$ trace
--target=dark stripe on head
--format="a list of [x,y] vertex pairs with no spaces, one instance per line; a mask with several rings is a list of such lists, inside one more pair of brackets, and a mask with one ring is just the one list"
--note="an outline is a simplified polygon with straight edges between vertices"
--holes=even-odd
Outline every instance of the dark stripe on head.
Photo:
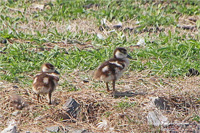
[[49,63],[45,63],[45,66],[46,64],[47,68],[52,69],[54,69],[54,66],[53,65]]

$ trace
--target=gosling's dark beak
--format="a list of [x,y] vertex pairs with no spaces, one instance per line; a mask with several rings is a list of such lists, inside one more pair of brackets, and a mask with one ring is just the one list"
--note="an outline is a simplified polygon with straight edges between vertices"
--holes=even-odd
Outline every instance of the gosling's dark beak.
[[54,73],[59,74],[61,74],[56,70],[55,69]]
[[129,55],[127,55],[127,58],[131,59],[133,58]]

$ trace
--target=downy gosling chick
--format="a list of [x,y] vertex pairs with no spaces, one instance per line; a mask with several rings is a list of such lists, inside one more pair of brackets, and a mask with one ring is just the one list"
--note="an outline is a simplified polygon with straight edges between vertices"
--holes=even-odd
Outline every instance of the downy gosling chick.
[[128,58],[132,59],[132,57],[131,56],[127,54],[127,50],[126,49],[122,47],[119,47],[114,50],[114,57],[104,62],[99,66],[95,72],[94,77],[96,79],[103,80],[106,84],[107,89],[108,93],[110,91],[109,88],[108,83],[112,81],[113,89],[113,93],[115,93],[115,84],[116,80],[117,80],[121,77],[123,73],[127,68],[129,64],[130,63]]
[[40,94],[48,94],[48,103],[50,104],[52,103],[51,99],[52,95],[52,93],[56,88],[57,84],[58,86],[59,76],[59,72],[55,70],[55,68],[52,64],[48,63],[44,63],[41,67],[41,73],[38,74],[34,76],[33,85],[32,90],[33,88],[33,90],[37,95],[37,99],[39,103],[40,98]]

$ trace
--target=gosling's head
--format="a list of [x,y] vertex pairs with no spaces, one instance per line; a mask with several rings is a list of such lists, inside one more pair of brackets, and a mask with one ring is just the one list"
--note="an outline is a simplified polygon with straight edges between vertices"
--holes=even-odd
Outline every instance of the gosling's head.
[[52,64],[48,63],[44,63],[41,67],[41,71],[47,73],[51,73],[60,74],[55,68]]
[[128,58],[132,59],[133,58],[129,55],[128,54],[126,49],[122,47],[117,47],[114,52],[114,58],[121,59]]

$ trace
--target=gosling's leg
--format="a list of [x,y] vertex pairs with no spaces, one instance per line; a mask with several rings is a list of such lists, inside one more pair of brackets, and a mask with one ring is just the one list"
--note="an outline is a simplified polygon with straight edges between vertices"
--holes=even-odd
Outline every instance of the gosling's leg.
[[51,99],[52,93],[49,92],[48,95],[48,103],[51,104]]
[[113,80],[113,95],[115,92],[115,80]]
[[37,94],[37,98],[38,104],[40,101],[40,96],[41,95]]
[[109,87],[108,82],[106,82],[107,92],[111,91],[109,89]]

